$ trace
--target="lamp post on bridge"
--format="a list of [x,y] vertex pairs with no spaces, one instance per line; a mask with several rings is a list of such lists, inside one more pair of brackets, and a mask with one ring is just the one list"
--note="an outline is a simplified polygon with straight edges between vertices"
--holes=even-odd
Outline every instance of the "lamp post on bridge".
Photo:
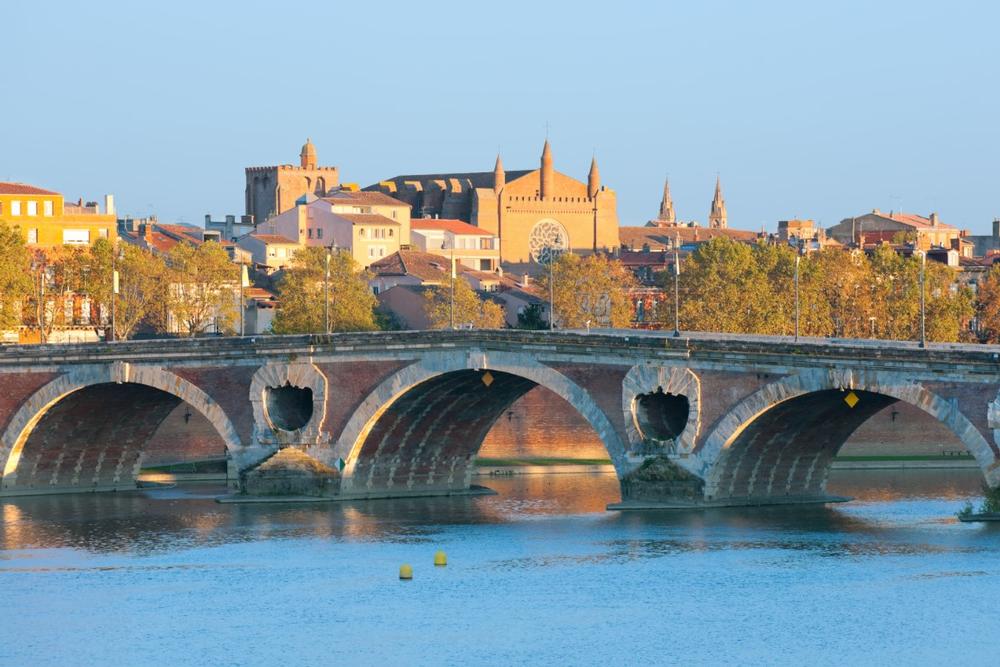
[[800,331],[800,265],[804,247],[803,240],[799,238],[795,260],[794,281],[794,341],[798,342]]
[[674,328],[673,337],[680,337],[679,320],[679,276],[680,272],[679,253],[679,233],[675,233],[674,246],[674,264],[673,268],[674,278]]
[[920,276],[919,280],[920,286],[920,347],[925,349],[927,345],[926,336],[926,251],[920,251]]
[[326,248],[325,261],[324,284],[324,334],[330,334],[330,300],[329,291],[330,269],[330,264],[332,257],[332,253],[337,251],[335,240]]

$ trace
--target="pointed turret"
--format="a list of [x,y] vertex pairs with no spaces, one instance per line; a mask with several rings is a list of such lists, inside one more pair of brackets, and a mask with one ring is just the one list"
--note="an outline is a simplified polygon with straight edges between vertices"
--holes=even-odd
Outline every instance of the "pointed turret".
[[495,164],[494,171],[494,183],[493,188],[496,193],[498,193],[505,187],[505,173],[499,153],[498,153]]
[[662,197],[659,210],[658,220],[665,223],[674,224],[676,219],[669,187],[669,179],[665,179]]
[[588,197],[591,199],[595,198],[600,188],[600,177],[598,167],[596,161],[596,156],[593,156],[588,177]]
[[553,196],[553,160],[550,145],[548,139],[546,139],[543,148],[540,164],[540,195],[542,199]]
[[303,169],[316,169],[317,165],[317,156],[315,147],[307,137],[307,141],[303,146],[300,153],[300,164]]
[[727,228],[727,215],[725,202],[722,195],[721,186],[721,180],[718,176],[713,200],[709,217],[709,227],[722,229]]

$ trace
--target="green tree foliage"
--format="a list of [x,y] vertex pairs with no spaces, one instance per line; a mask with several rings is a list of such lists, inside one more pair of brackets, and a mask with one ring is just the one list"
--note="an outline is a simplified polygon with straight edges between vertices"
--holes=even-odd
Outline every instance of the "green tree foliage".
[[21,324],[23,300],[32,293],[31,265],[31,257],[26,247],[19,228],[0,221],[0,329],[11,329]]
[[197,246],[179,242],[170,250],[167,261],[169,267],[167,278],[169,282],[167,302],[170,315],[174,318],[180,331],[188,335],[202,334],[215,324],[217,331],[233,331],[238,315],[239,267],[232,262],[224,248],[217,242],[207,242]]
[[[920,334],[920,258],[903,258],[888,245],[879,246],[870,257],[861,252],[829,249],[799,258],[800,335],[864,338],[874,335],[879,338],[917,340]],[[682,328],[689,330],[780,335],[794,334],[794,282],[796,254],[792,247],[763,244],[749,246],[722,236],[701,245],[683,264],[680,277],[680,318]],[[953,269],[930,261],[926,264],[927,340],[960,341],[974,310],[971,291],[957,286]],[[662,284],[670,299],[661,313],[665,320],[672,320],[672,275]]]
[[544,315],[544,308],[539,304],[533,303],[524,307],[517,317],[518,321],[517,328],[528,330],[540,330],[549,328]]
[[[325,329],[325,302],[329,303],[330,332],[377,330],[375,309],[377,301],[364,274],[349,253],[336,251],[330,255],[329,282],[325,280],[327,250],[321,247],[305,247],[296,252],[292,265],[284,274],[279,283],[279,292],[281,304],[271,327],[275,334],[320,333]],[[329,285],[328,293],[324,299],[325,284]]]
[[636,285],[633,274],[617,262],[600,255],[581,256],[571,253],[562,253],[554,261],[550,271],[540,277],[538,281],[539,292],[544,295],[549,294],[549,280],[552,275],[554,321],[557,328],[586,328],[588,321],[592,327],[629,327],[632,319],[632,306],[629,293]]
[[450,280],[450,285],[433,287],[424,294],[425,301],[424,308],[432,329],[446,329],[452,326],[452,285],[454,289],[454,322],[456,327],[470,327],[480,329],[497,329],[505,327],[505,317],[503,308],[497,303],[480,297],[472,288],[467,281],[459,277]]

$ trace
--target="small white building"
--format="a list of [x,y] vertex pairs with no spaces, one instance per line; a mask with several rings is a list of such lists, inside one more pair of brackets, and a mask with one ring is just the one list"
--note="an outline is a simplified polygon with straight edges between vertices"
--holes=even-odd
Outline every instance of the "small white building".
[[445,255],[450,258],[453,254],[457,262],[471,270],[488,272],[495,271],[499,265],[500,257],[500,238],[490,232],[460,220],[450,219],[433,219],[423,218],[411,220],[412,242],[415,248],[425,252]]

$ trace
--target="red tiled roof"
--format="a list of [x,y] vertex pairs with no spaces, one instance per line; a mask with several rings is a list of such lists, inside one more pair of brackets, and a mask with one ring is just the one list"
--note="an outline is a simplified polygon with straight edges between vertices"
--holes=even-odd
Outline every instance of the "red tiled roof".
[[463,221],[455,219],[436,219],[420,218],[411,220],[411,229],[416,230],[436,230],[447,231],[457,235],[470,235],[493,236],[492,233]]
[[298,245],[298,243],[281,235],[273,234],[254,233],[249,236],[266,244],[283,244]]
[[9,195],[58,195],[59,193],[22,183],[6,182],[0,182],[0,194]]
[[361,214],[335,213],[335,215],[356,224],[362,224],[399,225],[399,223],[384,216],[377,214]]
[[411,275],[424,281],[442,282],[447,280],[450,272],[450,259],[434,254],[411,250],[400,250],[369,265],[368,270],[375,275]]
[[375,191],[348,191],[340,190],[322,199],[334,204],[349,204],[370,205],[393,206],[405,207],[409,208],[409,204],[403,202],[383,193]]
[[681,243],[687,243],[707,241],[720,236],[725,236],[737,241],[752,242],[758,238],[757,232],[725,228],[725,229],[681,226],[677,227],[619,227],[619,237],[622,245],[634,249],[640,249],[647,243],[652,251],[672,246],[674,239],[679,237]]

